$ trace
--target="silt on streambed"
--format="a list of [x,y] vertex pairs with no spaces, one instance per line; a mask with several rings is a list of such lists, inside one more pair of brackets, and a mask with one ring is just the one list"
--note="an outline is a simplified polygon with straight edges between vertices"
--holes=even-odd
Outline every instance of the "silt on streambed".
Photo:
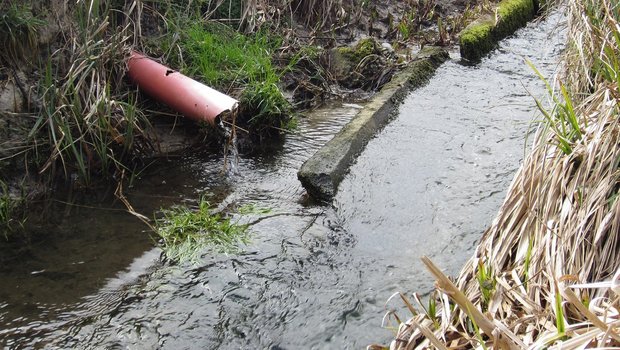
[[[441,67],[431,82],[405,100],[396,119],[371,141],[343,182],[332,207],[308,204],[296,176],[297,168],[355,114],[357,108],[335,105],[301,120],[299,133],[289,135],[270,151],[240,156],[237,174],[221,174],[222,156],[206,152],[183,156],[151,169],[128,195],[139,212],[181,201],[194,202],[201,194],[224,210],[248,204],[271,209],[268,214],[252,214],[238,218],[251,224],[251,242],[240,255],[228,255],[206,252],[198,265],[179,265],[162,261],[140,226],[127,213],[74,207],[66,217],[61,213],[71,207],[63,205],[46,230],[84,234],[58,234],[56,240],[35,244],[23,255],[7,261],[0,272],[3,281],[14,281],[19,289],[0,288],[0,344],[6,347],[122,348],[243,348],[304,349],[361,348],[372,342],[388,342],[394,334],[380,327],[386,301],[395,291],[430,291],[432,282],[419,263],[419,255],[426,254],[453,275],[462,264],[503,199],[503,194],[524,153],[524,141],[536,108],[526,89],[539,97],[545,92],[541,82],[525,67],[523,56],[528,57],[542,71],[550,75],[555,68],[562,41],[557,30],[558,16],[530,26],[501,44],[499,50],[477,66],[461,66],[456,58]],[[111,207],[102,197],[102,207]]]

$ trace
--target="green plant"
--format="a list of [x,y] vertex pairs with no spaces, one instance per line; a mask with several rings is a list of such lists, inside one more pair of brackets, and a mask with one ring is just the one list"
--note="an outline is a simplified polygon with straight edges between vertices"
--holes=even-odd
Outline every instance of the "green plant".
[[0,62],[7,64],[18,64],[19,61],[26,59],[34,52],[37,46],[37,32],[40,27],[45,24],[44,20],[33,16],[31,6],[25,3],[13,2],[9,6],[0,3],[0,10],[3,14],[0,14],[0,45],[3,49],[0,52]]
[[257,81],[249,84],[244,90],[241,96],[240,101],[242,113],[249,116],[248,123],[258,127],[265,125],[281,128],[287,128],[295,124],[287,124],[292,119],[291,114],[291,106],[284,96],[275,82],[271,81]]
[[480,346],[483,350],[488,350],[486,343],[479,328],[479,327],[476,322],[473,318],[468,318],[468,320],[470,324],[473,329],[473,331]]
[[231,83],[247,83],[255,81],[279,80],[279,76],[272,62],[272,55],[280,42],[271,38],[266,33],[259,33],[247,36],[237,32],[225,25],[215,22],[197,22],[189,25],[184,31],[180,44],[185,57],[183,71],[188,75],[202,79],[207,84],[222,90],[229,90]]
[[580,140],[582,136],[581,128],[579,124],[579,119],[575,111],[571,97],[564,84],[560,83],[561,98],[559,97],[547,80],[533,64],[530,60],[526,60],[527,64],[544,83],[546,87],[547,91],[553,102],[552,110],[547,110],[539,99],[534,98],[536,104],[540,112],[542,113],[547,126],[553,131],[557,138],[558,146],[564,154],[569,155],[572,151],[574,142]]
[[479,261],[476,277],[479,285],[482,299],[482,307],[487,308],[488,306],[494,291],[495,291],[496,281],[493,275],[493,271],[491,265],[487,266],[481,261]]
[[[129,25],[118,29],[110,21],[112,10],[107,4],[92,0],[78,2],[71,13],[75,26],[67,29],[68,42],[50,56],[42,69],[43,75],[39,89],[43,101],[39,115],[29,135],[37,154],[48,154],[41,169],[55,176],[59,164],[65,179],[77,180],[82,185],[90,184],[94,175],[104,178],[111,178],[120,171],[134,168],[129,163],[133,156],[143,153],[152,147],[143,130],[151,125],[137,107],[136,91],[127,92],[123,79],[125,63],[130,51],[129,40]],[[47,139],[47,144],[42,143],[41,139]]]
[[16,225],[21,227],[23,224],[23,220],[19,220],[18,217],[19,208],[23,205],[22,197],[16,197],[11,194],[6,183],[0,180],[0,231],[2,231],[5,239],[8,239],[10,233],[14,231],[16,227]]
[[524,288],[527,289],[527,287],[529,276],[529,272],[532,256],[534,244],[534,238],[532,235],[528,240],[528,245],[525,257],[524,265],[523,270],[523,277],[522,277]]
[[282,93],[278,85],[281,73],[277,71],[272,62],[272,57],[275,50],[280,44],[279,39],[275,39],[264,33],[258,33],[251,35],[243,35],[222,24],[214,22],[196,23],[188,27],[181,42],[182,49],[185,53],[186,58],[183,70],[186,74],[199,78],[209,85],[221,90],[227,91],[234,86],[245,86],[240,98],[240,107],[243,119],[250,124],[259,128],[264,126],[280,128],[289,126],[291,110],[291,105]]
[[[554,297],[554,303],[553,308],[555,312],[555,322],[557,334],[549,340],[551,342],[557,340],[567,340],[568,338],[566,334],[566,324],[562,302],[562,297],[559,291],[556,290]],[[557,288],[557,284],[554,286]]]
[[239,243],[248,243],[247,226],[231,221],[231,219],[213,211],[206,199],[200,198],[197,208],[193,209],[186,206],[177,206],[161,211],[163,216],[155,221],[156,232],[161,238],[161,244],[168,258],[179,262],[195,260],[203,249],[211,247],[223,252],[235,252]]
[[438,291],[434,290],[429,297],[428,303],[428,307],[426,310],[426,314],[433,323],[434,327],[438,329],[440,326],[440,320],[438,319],[437,312],[437,292]]

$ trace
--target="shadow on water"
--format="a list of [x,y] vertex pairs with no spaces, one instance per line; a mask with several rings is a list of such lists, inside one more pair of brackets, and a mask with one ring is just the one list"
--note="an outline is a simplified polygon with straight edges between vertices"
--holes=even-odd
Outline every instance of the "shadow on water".
[[[7,347],[226,349],[361,348],[372,342],[389,341],[393,333],[380,328],[386,300],[396,291],[429,292],[433,282],[420,267],[419,256],[429,255],[450,273],[456,273],[497,210],[523,154],[524,137],[534,114],[534,104],[525,89],[542,96],[544,88],[522,61],[527,56],[543,73],[552,74],[561,49],[562,34],[553,32],[561,18],[553,16],[547,21],[532,25],[502,43],[501,48],[478,66],[469,67],[448,61],[428,85],[406,99],[397,118],[372,140],[340,187],[333,206],[310,205],[296,177],[297,169],[356,113],[356,107],[338,104],[316,112],[301,121],[299,133],[286,136],[285,142],[270,152],[240,155],[235,174],[222,174],[222,155],[201,151],[162,161],[126,193],[139,212],[151,212],[174,203],[194,204],[202,194],[223,210],[249,204],[271,210],[266,214],[239,215],[237,219],[251,224],[251,243],[237,256],[206,251],[200,264],[179,265],[163,262],[143,226],[125,212],[78,207],[49,227],[49,237],[0,268],[0,345]],[[116,208],[104,200],[100,207]]]

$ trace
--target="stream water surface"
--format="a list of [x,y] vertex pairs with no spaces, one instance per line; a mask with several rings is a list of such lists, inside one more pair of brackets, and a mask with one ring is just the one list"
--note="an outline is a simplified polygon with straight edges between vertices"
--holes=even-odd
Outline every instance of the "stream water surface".
[[[450,274],[456,274],[497,211],[524,152],[525,139],[536,111],[531,95],[544,96],[544,85],[523,62],[526,57],[548,77],[555,71],[563,40],[559,14],[531,25],[501,43],[500,48],[476,66],[464,66],[455,57],[441,67],[428,85],[408,95],[393,122],[369,143],[341,185],[332,206],[310,204],[295,174],[301,165],[357,112],[357,106],[337,103],[301,119],[299,132],[288,136],[283,143],[262,152],[241,156],[234,172],[222,173],[223,156],[206,150],[157,162],[126,194],[139,212],[147,213],[178,203],[194,204],[202,194],[224,211],[247,205],[269,209],[269,213],[238,216],[240,221],[250,223],[251,242],[241,253],[229,255],[206,251],[198,264],[174,264],[164,261],[144,225],[111,200],[113,193],[101,193],[89,198],[56,200],[48,206],[49,223],[39,229],[49,231],[20,251],[4,249],[0,276],[0,346],[7,348],[250,349],[360,349],[371,343],[389,343],[394,333],[380,327],[387,300],[395,291],[429,293],[433,282],[418,260],[426,254]],[[403,308],[397,303],[386,307]]]

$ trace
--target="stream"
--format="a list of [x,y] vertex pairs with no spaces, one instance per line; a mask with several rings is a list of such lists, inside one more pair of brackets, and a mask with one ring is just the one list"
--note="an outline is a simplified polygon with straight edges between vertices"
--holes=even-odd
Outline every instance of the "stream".
[[250,242],[238,255],[205,251],[197,264],[175,264],[165,261],[146,227],[114,200],[114,190],[85,196],[66,194],[47,204],[42,212],[47,222],[38,238],[19,251],[1,246],[0,285],[0,346],[4,348],[148,349],[360,349],[372,343],[388,343],[395,334],[381,326],[384,313],[394,307],[405,320],[409,316],[397,300],[385,305],[389,297],[397,292],[428,294],[434,283],[419,261],[424,254],[453,276],[470,256],[484,229],[490,224],[524,155],[527,135],[531,133],[536,107],[530,94],[545,99],[544,85],[524,62],[527,57],[546,77],[554,75],[563,46],[562,16],[556,14],[519,31],[477,66],[462,65],[456,52],[426,86],[411,93],[400,107],[397,117],[370,142],[344,179],[331,207],[310,202],[296,177],[298,167],[355,115],[360,106],[336,102],[301,118],[298,131],[268,149],[250,154],[241,154],[233,172],[222,172],[223,154],[205,150],[157,161],[125,192],[133,207],[145,214],[182,202],[194,206],[201,195],[227,213],[248,205],[269,211],[234,216],[242,223],[250,223]]

